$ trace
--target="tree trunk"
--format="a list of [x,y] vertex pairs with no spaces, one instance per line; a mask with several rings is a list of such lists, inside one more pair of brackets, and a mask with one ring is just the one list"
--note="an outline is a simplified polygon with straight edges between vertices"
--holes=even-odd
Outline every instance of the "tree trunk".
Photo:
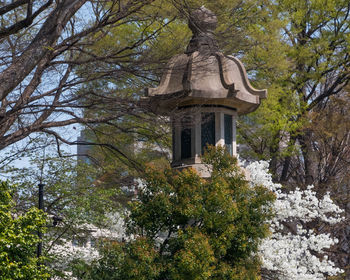
[[0,74],[0,100],[2,100],[23,81],[23,80],[36,66],[45,55],[50,52],[53,45],[58,39],[70,18],[74,15],[87,0],[65,0],[60,3],[51,13],[43,24],[36,36],[31,43],[18,58],[15,58],[12,64]]
[[303,158],[303,162],[305,175],[305,184],[306,186],[314,184],[316,179],[316,169],[315,165],[316,163],[315,158],[315,154],[312,143],[312,133],[310,129],[305,129],[305,131],[303,134],[298,136],[298,140],[301,147],[302,154]]

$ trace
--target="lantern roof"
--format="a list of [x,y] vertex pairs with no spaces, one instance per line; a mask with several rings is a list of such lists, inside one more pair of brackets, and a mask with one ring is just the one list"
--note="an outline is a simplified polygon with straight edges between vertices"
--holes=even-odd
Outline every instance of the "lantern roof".
[[174,109],[189,106],[200,106],[205,105],[222,106],[237,110],[238,115],[246,114],[254,111],[259,107],[261,100],[267,97],[267,89],[259,90],[254,88],[250,85],[246,71],[243,65],[239,59],[233,56],[228,56],[221,53],[213,33],[217,24],[217,19],[214,13],[204,7],[192,11],[189,20],[189,27],[194,33],[185,53],[174,56],[168,63],[162,77],[158,87],[146,89],[151,109],[160,114],[170,114]]

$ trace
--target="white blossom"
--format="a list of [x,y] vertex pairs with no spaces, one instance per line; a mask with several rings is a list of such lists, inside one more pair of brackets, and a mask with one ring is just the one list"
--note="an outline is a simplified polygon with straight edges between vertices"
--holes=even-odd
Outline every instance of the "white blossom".
[[[72,280],[77,279],[72,276],[71,265],[73,261],[78,260],[90,265],[92,261],[99,259],[100,255],[97,244],[99,240],[102,241],[106,239],[109,240],[121,240],[130,238],[126,234],[124,219],[120,213],[110,213],[106,215],[107,225],[103,228],[90,224],[85,224],[77,226],[76,232],[80,232],[75,235],[69,236],[65,238],[61,238],[58,243],[55,243],[50,250],[50,254],[54,257],[55,261],[52,268],[58,269],[63,272],[65,276],[63,279],[68,279]],[[84,239],[83,245],[74,241],[79,239]],[[62,280],[62,277],[55,277],[54,280]]]
[[[311,230],[303,228],[300,223],[309,222],[317,219],[330,224],[342,221],[342,210],[333,202],[328,192],[320,201],[317,197],[313,186],[309,186],[304,190],[297,189],[284,193],[282,185],[273,183],[271,175],[268,171],[269,162],[263,161],[251,163],[245,167],[248,178],[252,185],[263,185],[276,194],[276,199],[273,205],[275,216],[269,223],[271,234],[269,238],[263,240],[260,246],[259,253],[264,268],[276,273],[278,280],[319,280],[326,279],[325,275],[332,276],[342,272],[325,254],[324,250],[334,245],[338,242],[328,234],[317,234]],[[72,240],[65,240],[62,245],[55,245],[53,251],[64,266],[76,258],[88,263],[95,259],[99,258],[98,250],[92,246],[72,246]],[[97,228],[92,225],[86,224],[80,227],[89,232],[93,238],[125,239],[134,238],[126,235],[124,221],[120,213],[107,215],[109,227],[103,228]],[[284,226],[287,222],[296,225],[293,233]],[[325,256],[319,258],[310,252],[314,252]],[[73,279],[70,271],[66,270],[69,279]]]
[[[273,183],[271,174],[268,173],[268,162],[264,161],[260,161],[252,163],[245,167],[252,185],[263,185],[276,193],[276,200],[273,206],[275,213],[275,217],[270,223],[271,236],[267,239],[263,240],[261,245],[259,251],[264,268],[278,273],[280,280],[317,280],[326,279],[325,275],[335,275],[343,271],[335,266],[334,263],[330,261],[326,255],[322,258],[317,258],[312,252],[323,254],[325,249],[329,248],[338,242],[328,234],[317,234],[311,230],[304,229],[298,222],[309,222],[317,218],[322,221],[332,224],[342,221],[341,213],[344,212],[336,205],[332,201],[328,193],[320,200],[316,197],[316,193],[313,186],[308,186],[306,190],[297,189],[284,193],[280,184]],[[284,225],[293,222],[297,224],[294,234],[287,230]]]

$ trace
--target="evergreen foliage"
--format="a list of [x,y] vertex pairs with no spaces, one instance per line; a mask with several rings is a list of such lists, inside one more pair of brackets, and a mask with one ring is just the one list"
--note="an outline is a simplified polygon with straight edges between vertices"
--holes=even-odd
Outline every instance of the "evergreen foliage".
[[46,223],[45,216],[42,211],[32,207],[30,210],[23,214],[14,210],[14,203],[12,195],[14,188],[5,182],[0,182],[0,280],[43,280],[49,278],[48,269],[43,264],[43,258],[38,259],[36,250],[39,239],[37,233],[39,230],[44,231]]
[[271,218],[271,211],[270,207],[274,198],[273,193],[261,186],[250,187],[238,165],[236,159],[226,154],[224,149],[209,148],[204,160],[211,167],[212,177],[208,179],[201,179],[193,169],[187,169],[180,171],[169,169],[159,171],[149,166],[144,179],[144,184],[136,200],[132,202],[128,224],[128,231],[135,237],[131,241],[110,244],[103,252],[102,258],[93,265],[86,279],[189,279],[258,279],[259,271],[259,261],[256,254],[259,243],[268,233],[267,219]]

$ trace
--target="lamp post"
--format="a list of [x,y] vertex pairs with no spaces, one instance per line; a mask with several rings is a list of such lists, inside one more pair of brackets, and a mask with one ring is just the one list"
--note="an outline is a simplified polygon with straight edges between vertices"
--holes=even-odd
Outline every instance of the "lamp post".
[[156,114],[170,117],[172,121],[173,141],[173,155],[172,168],[178,168],[193,167],[201,177],[210,177],[211,175],[206,166],[202,164],[201,157],[207,145],[224,146],[232,156],[237,156],[236,145],[236,121],[238,116],[245,115],[254,111],[260,106],[261,100],[267,98],[267,90],[261,90],[253,88],[250,83],[245,68],[238,58],[222,54],[213,34],[217,24],[217,19],[214,13],[202,6],[190,13],[189,27],[192,31],[193,35],[185,52],[175,56],[169,60],[158,87],[146,89],[147,96],[146,105]]

